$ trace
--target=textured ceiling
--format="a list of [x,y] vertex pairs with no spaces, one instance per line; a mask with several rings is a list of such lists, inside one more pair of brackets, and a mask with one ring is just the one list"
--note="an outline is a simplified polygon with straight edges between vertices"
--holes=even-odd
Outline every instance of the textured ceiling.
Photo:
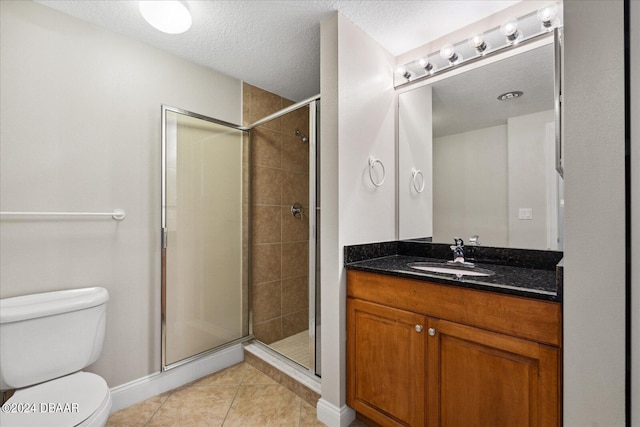
[[138,11],[138,1],[128,0],[92,1],[70,0],[36,0],[36,2],[143,42],[293,100],[302,100],[320,92],[320,23],[337,10],[362,29],[393,55],[399,55],[519,2],[506,0],[489,1],[423,0],[344,0],[340,1],[318,0],[288,0],[282,1],[250,0],[216,1],[194,0],[187,1],[193,16],[193,27],[185,34],[171,35],[160,33],[147,24]]

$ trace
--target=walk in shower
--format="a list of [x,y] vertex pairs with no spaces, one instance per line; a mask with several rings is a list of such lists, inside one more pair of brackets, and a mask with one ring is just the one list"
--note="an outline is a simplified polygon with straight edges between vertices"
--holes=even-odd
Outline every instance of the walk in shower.
[[317,231],[320,211],[317,196],[317,161],[319,96],[295,103],[250,85],[243,84],[243,126],[235,125],[176,108],[163,106],[162,306],[162,369],[170,369],[226,346],[250,339],[280,360],[312,374],[320,376],[319,267],[319,240]]
[[317,118],[320,100],[316,97],[296,103],[245,83],[243,87],[243,114],[246,126],[251,127],[250,135],[252,188],[251,197],[252,226],[251,231],[251,315],[252,333],[256,340],[316,374],[320,375],[319,348],[319,279],[317,269],[319,252],[317,227],[320,211],[317,196],[317,155],[318,151]]

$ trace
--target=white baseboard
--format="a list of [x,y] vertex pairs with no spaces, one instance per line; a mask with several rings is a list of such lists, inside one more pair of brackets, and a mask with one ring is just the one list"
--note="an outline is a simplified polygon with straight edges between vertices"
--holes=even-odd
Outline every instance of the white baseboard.
[[158,372],[111,389],[112,401],[111,413],[183,385],[243,361],[244,357],[242,344],[238,344],[202,358],[164,372]]
[[322,398],[317,402],[317,418],[329,427],[347,427],[355,420],[355,411],[346,405],[339,407],[335,406]]

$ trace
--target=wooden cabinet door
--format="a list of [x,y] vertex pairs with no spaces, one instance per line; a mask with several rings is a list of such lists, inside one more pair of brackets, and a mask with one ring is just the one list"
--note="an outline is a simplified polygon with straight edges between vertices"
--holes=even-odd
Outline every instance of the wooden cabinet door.
[[560,426],[559,350],[533,342],[442,320],[428,319],[428,385],[427,390],[428,426],[465,427],[516,427],[520,426],[535,427]]
[[347,302],[347,403],[355,410],[383,426],[425,426],[425,350],[426,318],[422,315],[350,298]]

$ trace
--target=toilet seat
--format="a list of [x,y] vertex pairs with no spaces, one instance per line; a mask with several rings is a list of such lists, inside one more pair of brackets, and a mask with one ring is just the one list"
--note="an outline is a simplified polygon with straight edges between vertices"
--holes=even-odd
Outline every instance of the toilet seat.
[[7,401],[0,412],[0,423],[3,427],[72,426],[101,426],[105,424],[111,407],[111,398],[110,391],[104,379],[97,375],[85,372],[79,372],[70,375],[19,390]]

